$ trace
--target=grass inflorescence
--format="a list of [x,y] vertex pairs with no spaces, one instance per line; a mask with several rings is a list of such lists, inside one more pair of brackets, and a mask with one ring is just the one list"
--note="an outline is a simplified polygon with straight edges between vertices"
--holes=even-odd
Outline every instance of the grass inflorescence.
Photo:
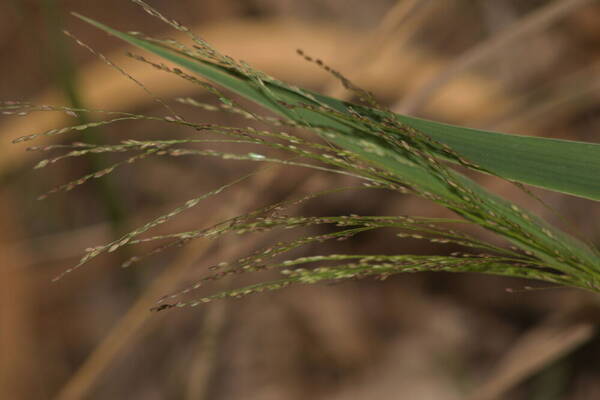
[[[366,102],[365,106],[339,102],[282,82],[220,53],[180,24],[165,17],[142,1],[132,0],[149,13],[190,36],[194,44],[190,47],[174,41],[150,38],[138,33],[122,34],[84,17],[88,22],[234,91],[273,111],[277,116],[265,116],[249,111],[216,86],[179,69],[132,54],[134,58],[203,88],[216,98],[216,104],[207,104],[189,97],[176,99],[178,103],[207,111],[231,112],[253,122],[253,127],[233,127],[189,121],[167,109],[169,115],[162,116],[5,102],[0,107],[4,114],[25,115],[34,112],[103,113],[107,119],[20,137],[15,142],[29,141],[41,136],[66,135],[94,127],[133,120],[147,120],[158,124],[177,125],[193,131],[183,139],[143,140],[126,139],[116,144],[71,143],[31,147],[35,151],[67,151],[61,155],[40,161],[35,168],[41,168],[67,158],[94,153],[126,153],[126,158],[106,168],[55,188],[48,193],[69,190],[91,179],[106,175],[119,167],[153,157],[204,156],[302,167],[349,176],[361,183],[360,190],[385,190],[422,197],[454,212],[459,218],[451,219],[398,216],[343,215],[339,216],[291,216],[282,214],[283,210],[314,198],[353,188],[331,189],[270,205],[197,230],[154,236],[142,236],[156,227],[252,175],[248,174],[208,192],[199,194],[178,207],[109,243],[88,249],[77,265],[66,270],[59,278],[89,262],[99,255],[144,242],[159,242],[148,254],[131,258],[123,265],[128,267],[147,256],[202,238],[215,238],[227,233],[242,234],[325,225],[332,228],[328,233],[305,236],[275,243],[234,261],[220,264],[209,269],[206,276],[182,291],[165,297],[158,309],[199,305],[219,298],[240,296],[297,285],[370,277],[383,279],[394,274],[423,271],[475,272],[533,279],[600,292],[600,259],[596,248],[553,227],[529,212],[493,194],[449,166],[449,161],[480,172],[498,174],[410,125],[376,103],[370,93],[358,88],[338,72],[300,52],[303,57],[315,62],[338,78],[344,86]],[[362,233],[380,229],[393,230],[395,237],[428,240],[435,243],[449,243],[465,249],[445,256],[330,254],[285,258],[291,251],[315,243],[347,239]],[[267,270],[279,271],[281,278],[190,300],[178,300],[180,296],[227,276]],[[460,223],[475,224],[504,238],[509,245],[502,247],[468,235],[450,227]],[[255,145],[266,151],[232,153],[209,148],[216,143]],[[312,139],[305,136],[304,129],[318,134]]]

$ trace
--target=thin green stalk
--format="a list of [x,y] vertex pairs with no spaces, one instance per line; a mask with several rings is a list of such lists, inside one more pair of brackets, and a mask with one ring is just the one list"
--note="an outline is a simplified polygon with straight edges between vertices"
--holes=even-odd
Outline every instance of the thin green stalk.
[[[54,67],[56,77],[70,105],[74,108],[81,109],[85,108],[76,84],[76,72],[62,32],[63,24],[59,8],[55,0],[43,0],[43,9],[54,54]],[[119,193],[110,177],[105,177],[96,181],[95,189],[101,199],[111,224],[114,233],[119,235],[126,215],[124,204]],[[83,134],[83,141],[98,145],[105,144],[101,132],[97,129],[87,129]],[[91,154],[87,156],[91,169],[96,170],[103,169],[108,166],[106,159],[101,154]],[[86,113],[76,112],[77,119],[82,126],[91,122]]]

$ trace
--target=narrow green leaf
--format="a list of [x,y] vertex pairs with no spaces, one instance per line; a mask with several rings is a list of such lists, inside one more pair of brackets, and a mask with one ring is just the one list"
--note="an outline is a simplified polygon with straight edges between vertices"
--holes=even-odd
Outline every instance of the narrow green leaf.
[[[257,86],[250,78],[234,70],[207,61],[194,58],[159,45],[115,30],[93,20],[76,14],[80,18],[97,27],[119,38],[188,69],[275,112],[295,120],[301,120],[315,127],[327,127],[335,131],[334,136],[326,136],[326,139],[361,156],[397,176],[406,183],[432,193],[443,198],[458,202],[464,201],[443,182],[439,181],[427,169],[411,162],[402,151],[392,147],[382,139],[341,118],[337,118],[330,113],[314,111],[299,107],[292,109],[282,106],[276,101],[282,101],[290,105],[309,104],[317,106],[328,106],[344,113],[350,113],[348,107],[369,113],[375,119],[380,119],[384,113],[305,91],[296,90],[274,80],[263,82],[268,88],[268,92]],[[458,172],[449,171],[453,180],[477,194],[506,219],[526,230],[537,238],[538,242],[550,246],[554,246],[558,237],[562,243],[568,243],[583,258],[594,264],[596,257],[588,246],[551,227],[537,217],[523,211],[528,216],[527,220],[515,214],[510,203],[486,191],[477,184]],[[424,133],[429,133],[429,126],[448,130],[455,136],[449,146],[459,153],[474,143],[476,152],[481,155],[482,149],[475,145],[480,142],[467,140],[469,136],[476,136],[476,133],[461,133],[464,128],[454,127],[454,131],[444,124],[401,116],[396,117],[408,121],[418,121],[427,125]],[[498,135],[499,141],[514,136],[505,134],[485,133],[489,139],[492,150],[510,152],[510,148],[504,150],[503,143],[494,143],[491,135]],[[535,253],[550,265],[558,263],[554,258],[527,246],[523,243],[515,243]],[[594,194],[600,200],[600,190],[596,190],[588,196],[592,198]],[[552,232],[554,237],[544,234],[540,227]],[[530,140],[543,142],[551,139],[531,138]],[[600,157],[600,145],[594,147]],[[578,146],[577,142],[559,141]],[[530,179],[523,179],[522,183],[529,183]],[[520,171],[528,178],[527,171]],[[492,173],[501,174],[490,169]]]
[[[510,134],[475,129],[447,124],[394,113],[397,120],[427,134],[434,139],[449,146],[458,153],[487,170],[503,178],[555,191],[595,200],[600,200],[600,144],[594,143]],[[339,100],[315,94],[321,100],[338,109],[348,106]],[[371,113],[374,117],[381,114],[376,110],[360,108],[360,112]]]
[[[555,191],[600,201],[600,144],[507,134],[467,128],[401,115],[393,114],[397,120],[427,134],[435,140],[447,145],[459,154],[488,171],[503,178]],[[359,106],[307,91],[293,91],[275,81],[267,81],[262,89],[252,85],[248,78],[232,70],[205,60],[199,60],[113,29],[81,15],[75,14],[79,18],[127,42],[167,59],[262,105],[275,112],[289,117],[291,111],[272,99],[272,95],[289,104],[304,104],[325,105],[344,113],[351,107],[375,119],[379,119],[385,115],[380,111]],[[301,118],[317,127],[329,127],[341,132],[350,134],[331,140],[348,149],[364,154],[363,140],[378,142],[373,137],[362,135],[353,127],[328,115],[302,110],[294,110],[295,118]],[[401,154],[391,154],[382,146],[384,151],[380,154],[369,154],[369,159],[397,171]],[[409,170],[413,178],[433,185],[433,189],[444,190],[425,174],[419,173],[418,168],[410,168],[406,162],[402,165],[403,175]],[[272,92],[270,96],[265,94],[265,90]]]

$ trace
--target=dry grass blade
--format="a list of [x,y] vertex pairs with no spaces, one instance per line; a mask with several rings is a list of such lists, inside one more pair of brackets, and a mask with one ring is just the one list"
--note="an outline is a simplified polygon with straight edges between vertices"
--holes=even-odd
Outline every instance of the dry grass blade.
[[598,330],[598,322],[585,318],[578,318],[584,308],[582,307],[578,310],[569,310],[569,312],[559,312],[524,334],[518,341],[502,358],[491,374],[489,379],[470,396],[468,400],[495,400],[501,398],[507,391],[561,357],[591,339]]
[[[425,12],[432,3],[430,0],[423,1],[419,0],[398,0],[389,10],[379,24],[369,36],[363,40],[363,42],[359,49],[352,53],[352,58],[344,63],[352,67],[344,69],[346,75],[355,77],[355,79],[359,79],[364,75],[364,71],[377,62],[380,57],[387,52],[386,50],[389,46],[393,45],[397,48],[401,47],[408,37],[409,32],[413,32],[416,25],[420,23]],[[332,82],[324,89],[324,93],[342,100],[348,98],[350,93],[340,87],[338,79],[332,79]]]
[[199,333],[197,346],[194,350],[195,354],[189,372],[186,390],[186,399],[191,400],[202,400],[208,398],[208,392],[210,388],[211,376],[214,371],[219,348],[219,342],[221,338],[221,332],[227,320],[227,311],[228,303],[224,302],[219,302],[207,309],[204,321],[205,328]]
[[534,126],[541,131],[552,123],[546,116],[551,115],[555,118],[559,115],[564,116],[572,115],[588,107],[592,107],[598,101],[600,90],[600,62],[592,65],[563,78],[542,89],[546,93],[541,101],[537,100],[541,97],[537,90],[531,92],[515,100],[515,110],[489,121],[483,121],[478,125],[501,131],[529,129]]
[[[89,392],[126,346],[139,336],[141,331],[149,328],[150,319],[153,315],[148,310],[156,304],[156,300],[172,290],[183,278],[189,266],[196,262],[208,248],[211,242],[205,241],[196,241],[186,247],[176,260],[171,263],[155,280],[129,310],[115,325],[108,334],[87,358],[72,377],[65,385],[56,398],[60,400],[72,400],[84,398]],[[276,169],[272,168],[254,178],[252,187],[267,187],[276,177]],[[220,221],[219,215],[215,215],[212,221]],[[241,196],[246,199],[253,199],[253,196]],[[253,246],[251,240],[245,246]]]
[[430,97],[443,86],[459,74],[478,63],[495,55],[500,48],[510,44],[526,36],[542,30],[552,23],[565,16],[576,9],[590,3],[595,0],[556,0],[516,22],[497,34],[464,53],[460,56],[433,79],[426,84],[419,90],[407,96],[393,108],[395,112],[410,114],[414,113],[425,104]]
[[19,233],[21,224],[15,218],[13,210],[17,209],[11,200],[11,194],[4,190],[0,194],[0,261],[1,269],[0,278],[0,398],[31,398],[40,397],[38,372],[35,364],[36,352],[33,313],[35,298],[28,275],[29,271],[26,267],[29,263],[28,251],[22,246],[12,245],[8,243]]
[[104,373],[121,353],[133,340],[139,336],[143,329],[148,329],[152,315],[148,310],[154,305],[157,298],[180,282],[189,266],[196,262],[210,245],[206,242],[196,242],[185,249],[175,261],[171,263],[159,277],[155,280],[135,303],[110,331],[107,335],[86,359],[60,391],[56,398],[58,400],[78,400],[86,397]]

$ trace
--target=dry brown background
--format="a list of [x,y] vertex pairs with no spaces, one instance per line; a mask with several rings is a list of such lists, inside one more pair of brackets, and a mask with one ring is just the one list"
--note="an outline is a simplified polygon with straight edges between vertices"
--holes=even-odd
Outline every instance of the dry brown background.
[[[572,289],[520,290],[523,286],[544,284],[485,276],[438,273],[396,276],[385,281],[359,281],[330,286],[297,288],[189,309],[150,313],[155,300],[193,281],[215,262],[237,258],[268,242],[273,236],[227,237],[215,243],[199,243],[154,257],[130,270],[119,269],[119,261],[146,248],[104,257],[53,285],[49,279],[75,263],[84,248],[112,240],[115,230],[125,232],[192,196],[218,186],[256,167],[250,164],[202,159],[155,159],[108,176],[124,215],[119,226],[113,228],[97,181],[38,203],[37,195],[90,171],[89,159],[72,159],[35,172],[31,168],[41,156],[9,141],[16,137],[74,122],[62,114],[39,113],[25,117],[4,117],[0,122],[0,399],[466,399],[600,399],[600,354],[598,297]],[[526,134],[598,142],[600,123],[600,5],[597,1],[489,0],[400,1],[184,0],[148,2],[202,35],[224,53],[243,60],[283,80],[339,96],[345,95],[331,77],[294,54],[297,48],[325,60],[392,108],[448,122]],[[127,1],[107,0],[101,2],[4,0],[0,5],[0,99],[68,105],[60,79],[61,55],[54,34],[60,29],[54,11],[67,29],[98,51],[104,53],[166,100],[183,94],[212,102],[205,93],[123,56],[129,48],[67,15],[74,10],[122,30],[136,30],[155,35],[176,36],[175,32]],[[192,228],[290,196],[344,183],[337,178],[302,170],[274,169],[186,213],[158,230],[163,233]],[[146,93],[67,38],[63,50],[72,61],[76,92],[85,106],[145,113],[165,113]],[[349,192],[293,210],[302,214],[387,214],[445,215],[445,211],[410,197]],[[384,233],[324,247],[327,251],[444,253],[453,249],[400,240]],[[589,239],[599,244],[598,206],[592,202],[536,190],[541,197],[571,219]],[[123,138],[167,137],[186,133],[146,123],[123,123],[96,131],[105,141],[114,143]],[[549,212],[504,182],[482,178],[487,187],[554,220]],[[195,120],[232,124],[246,123],[230,115],[195,112]],[[429,81],[445,78],[442,87],[423,92]]]

